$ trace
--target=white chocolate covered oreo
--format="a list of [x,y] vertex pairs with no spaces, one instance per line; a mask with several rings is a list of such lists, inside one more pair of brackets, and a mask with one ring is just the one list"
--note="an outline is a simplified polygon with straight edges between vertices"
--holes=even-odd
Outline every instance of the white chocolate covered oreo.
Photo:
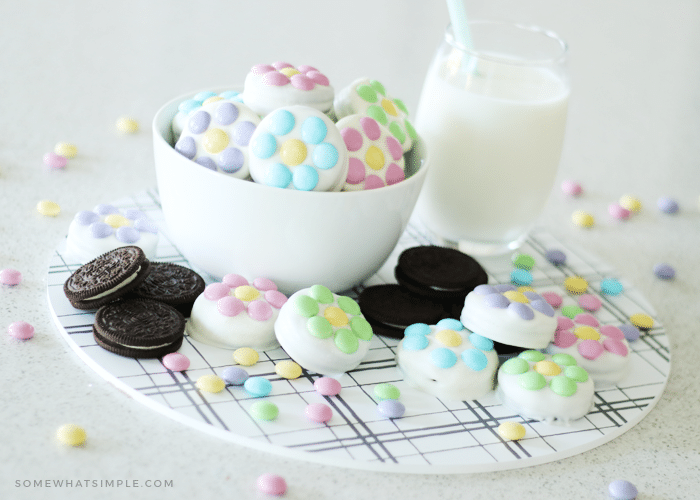
[[329,376],[338,376],[357,367],[367,354],[373,334],[372,328],[361,313],[360,307],[352,298],[335,294],[323,285],[315,285],[295,292],[282,308],[275,324],[275,330],[279,343],[289,356],[302,367],[310,371]]
[[468,330],[456,319],[446,319],[433,326],[419,323],[409,326],[405,331],[405,336],[399,344],[396,353],[397,364],[407,383],[425,392],[445,400],[460,401],[477,399],[485,395],[493,389],[495,375],[498,365],[498,358],[492,341]]
[[553,339],[557,324],[553,308],[549,305],[545,299],[535,292],[520,292],[512,285],[480,285],[467,295],[460,317],[461,322],[470,330],[492,340],[503,344],[530,349],[545,349]]
[[238,102],[243,103],[242,94],[234,90],[230,90],[217,94],[212,91],[203,91],[196,94],[191,98],[183,101],[178,105],[178,111],[174,117],[171,124],[171,128],[173,136],[175,143],[185,128],[189,117],[196,111],[206,102],[210,99],[218,97],[231,100]]

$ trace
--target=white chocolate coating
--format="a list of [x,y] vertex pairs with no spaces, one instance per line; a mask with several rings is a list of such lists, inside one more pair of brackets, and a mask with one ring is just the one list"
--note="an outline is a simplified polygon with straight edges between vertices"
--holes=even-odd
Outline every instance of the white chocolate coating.
[[[545,349],[553,339],[557,324],[553,309],[546,302],[541,296],[532,292],[526,292],[517,296],[517,300],[511,300],[506,297],[511,292],[520,293],[513,290],[507,290],[502,293],[497,290],[506,288],[500,286],[480,285],[467,295],[460,318],[465,327],[489,339],[508,345],[531,349]],[[526,312],[531,311],[532,319],[525,319],[517,311]],[[498,302],[499,306],[491,305]]]
[[[469,339],[472,332],[466,329],[456,320],[448,320],[429,327],[431,333],[425,336],[428,345],[419,349],[426,341],[421,341],[417,344],[408,335],[399,343],[396,353],[397,362],[406,382],[420,390],[444,400],[459,401],[478,399],[492,390],[494,385],[494,378],[498,365],[498,358],[492,342],[482,337],[481,340],[490,343],[490,350],[479,349],[471,343]],[[456,355],[456,363],[448,368],[438,366],[431,358],[436,349],[448,349]],[[486,366],[478,366],[479,370],[468,366],[461,355],[468,350],[478,350],[478,356],[487,361]],[[459,346],[448,346],[441,342],[437,332],[448,330],[451,338],[458,339]]]
[[[371,329],[359,310],[359,306],[353,311],[340,314],[341,319],[345,315],[346,324],[330,325],[332,333],[324,339],[310,333],[309,321],[322,321],[326,318],[328,309],[342,310],[341,301],[349,298],[334,294],[324,287],[316,285],[295,292],[282,308],[275,324],[275,330],[279,343],[288,355],[304,369],[324,375],[337,377],[359,366],[369,349],[372,334]],[[336,343],[340,331],[345,330],[344,334],[356,335],[351,323],[355,321],[357,325],[370,335],[357,335],[357,348],[354,352],[348,353],[341,351]],[[315,302],[319,308],[317,314],[302,314],[299,305],[300,297],[306,297],[308,302]],[[332,299],[321,302],[313,297],[321,296],[315,293],[318,288],[327,294],[332,294]]]

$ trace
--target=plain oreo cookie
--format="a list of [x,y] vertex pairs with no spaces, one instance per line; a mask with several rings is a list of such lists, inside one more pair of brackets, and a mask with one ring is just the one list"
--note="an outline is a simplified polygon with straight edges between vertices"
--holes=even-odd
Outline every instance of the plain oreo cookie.
[[474,258],[455,249],[433,245],[413,247],[405,250],[400,254],[395,271],[395,276],[398,282],[407,289],[417,294],[436,299],[462,299],[477,286],[488,282],[488,277],[484,269]]
[[72,305],[78,309],[96,309],[124,295],[138,286],[144,281],[150,270],[150,263],[142,249],[136,246],[125,246],[114,249],[99,256],[77,269],[64,283],[64,293]]
[[98,345],[111,352],[122,356],[136,358],[158,358],[178,350],[182,344],[184,336],[185,320],[184,316],[173,307],[161,302],[147,299],[126,299],[108,304],[98,309],[93,326],[93,335]]
[[412,324],[417,323],[435,324],[441,320],[451,316],[449,309],[442,303],[415,294],[397,284],[385,284],[367,287],[358,295],[358,303],[365,318],[372,326],[376,333],[394,338],[403,339],[405,328]]
[[128,297],[156,300],[167,304],[175,308],[186,317],[190,315],[194,301],[205,290],[205,281],[200,275],[191,269],[173,263],[157,262],[151,262],[151,269],[145,280],[136,288],[132,292]]

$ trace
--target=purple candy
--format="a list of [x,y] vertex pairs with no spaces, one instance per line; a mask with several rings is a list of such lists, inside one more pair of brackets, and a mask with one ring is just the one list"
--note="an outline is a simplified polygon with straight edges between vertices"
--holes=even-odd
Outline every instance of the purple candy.
[[538,299],[536,300],[531,300],[530,304],[532,308],[544,314],[549,317],[553,317],[555,313],[553,309],[550,304],[543,299]]
[[556,249],[552,249],[545,252],[545,258],[552,264],[556,266],[565,264],[566,260],[566,255],[560,250]]
[[230,147],[223,150],[218,157],[218,165],[225,173],[234,173],[242,168],[245,160],[243,153],[237,148],[233,147]]
[[90,229],[91,233],[94,238],[105,238],[111,235],[113,231],[112,227],[107,224],[103,222],[96,222],[90,225]]
[[660,263],[655,265],[653,269],[654,273],[658,278],[663,279],[673,279],[675,276],[675,269],[669,265],[664,263]]
[[188,128],[191,133],[196,134],[200,134],[206,131],[209,126],[211,119],[210,114],[203,110],[199,110],[191,116],[188,122]]
[[477,294],[480,295],[489,295],[494,293],[498,293],[496,289],[492,286],[486,284],[482,284],[475,287],[473,291]]
[[141,218],[145,218],[146,216],[143,212],[137,209],[129,208],[130,209],[126,209],[124,214],[126,218],[130,219],[131,220],[135,220]]
[[221,374],[221,378],[228,384],[235,385],[242,385],[249,377],[248,372],[244,369],[238,366],[231,366],[226,368],[225,368]]
[[500,293],[503,293],[507,291],[512,291],[516,290],[516,287],[510,284],[498,284],[493,287]]
[[218,106],[214,113],[214,122],[221,125],[229,125],[236,121],[239,115],[239,110],[233,103],[225,102]]
[[665,213],[670,214],[675,214],[680,209],[678,204],[675,200],[666,197],[658,198],[657,205],[659,210]]
[[175,150],[190,160],[193,159],[196,154],[196,146],[195,142],[193,138],[189,136],[185,136],[180,138],[175,145]]
[[609,484],[608,490],[609,494],[613,499],[618,500],[632,500],[636,499],[638,495],[638,491],[636,487],[630,482],[625,480],[615,480]]
[[623,324],[618,327],[624,334],[626,341],[633,341],[637,340],[640,336],[640,332],[635,326],[628,324]]
[[211,170],[216,171],[217,169],[215,162],[211,158],[205,157],[201,157],[194,161],[200,165]]
[[117,208],[115,206],[108,204],[99,204],[94,208],[94,212],[95,212],[100,215],[107,215],[114,214],[119,212]]
[[147,232],[155,234],[159,233],[158,232],[158,226],[152,221],[146,217],[136,219],[134,223],[134,227],[138,230],[142,232]]
[[87,226],[99,220],[99,215],[94,212],[90,211],[79,211],[75,216],[75,220],[79,225]]
[[405,411],[405,406],[400,401],[392,399],[386,399],[379,402],[377,406],[377,411],[381,417],[392,419],[396,418],[400,418],[404,415]]
[[531,302],[537,300],[543,300],[543,297],[538,294],[538,293],[531,291],[524,291],[523,293]]
[[489,307],[502,309],[508,307],[510,300],[506,297],[498,293],[492,293],[484,297],[484,303]]
[[240,146],[248,146],[251,137],[256,128],[256,125],[249,121],[242,121],[234,128],[233,133],[233,138],[235,143]]
[[524,320],[530,320],[534,319],[534,313],[532,309],[526,305],[522,303],[518,302],[512,302],[507,309],[511,312],[515,314]]
[[133,243],[137,242],[140,238],[140,233],[136,228],[129,226],[123,226],[116,229],[115,234],[116,239],[121,242],[126,243]]

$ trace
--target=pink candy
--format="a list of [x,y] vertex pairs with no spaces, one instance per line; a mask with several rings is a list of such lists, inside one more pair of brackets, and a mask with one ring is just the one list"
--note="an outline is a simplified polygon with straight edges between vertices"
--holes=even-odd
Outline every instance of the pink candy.
[[563,299],[560,295],[554,292],[547,291],[540,294],[552,308],[558,308],[562,305]]
[[8,330],[9,335],[17,339],[24,340],[31,339],[34,335],[34,327],[30,324],[26,322],[22,321],[18,321],[10,324]]
[[272,308],[267,302],[259,301],[254,301],[249,304],[248,309],[248,315],[253,319],[257,321],[265,321],[271,318],[273,314]]
[[217,302],[217,309],[219,313],[225,316],[230,317],[234,317],[246,310],[245,309],[245,304],[239,298],[228,296],[220,298]]
[[229,295],[231,287],[223,283],[213,283],[206,287],[203,293],[204,297],[210,300],[218,300]]
[[19,271],[9,268],[0,270],[0,284],[10,286],[14,286],[19,284],[22,280],[22,275]]
[[613,203],[608,206],[608,212],[613,218],[621,220],[625,220],[629,218],[631,214],[630,210],[623,207],[616,203]]
[[53,152],[48,152],[43,156],[43,160],[44,164],[50,168],[55,169],[61,169],[65,167],[67,163],[67,158],[64,157]]
[[243,276],[236,274],[228,274],[223,277],[222,282],[232,288],[235,288],[239,286],[245,286],[250,284]]
[[313,403],[315,404],[310,404],[306,407],[305,412],[306,416],[311,420],[318,423],[323,423],[327,422],[331,419],[333,414],[332,410],[328,405],[321,403]]
[[285,494],[287,487],[285,479],[278,475],[270,473],[265,473],[258,477],[256,483],[259,490],[263,493],[270,495],[275,495],[279,496]]
[[589,294],[585,294],[580,296],[578,300],[578,305],[582,308],[588,311],[594,312],[601,308],[602,303],[596,296]]
[[341,389],[341,385],[339,381],[333,378],[329,377],[321,377],[314,382],[314,387],[317,392],[322,395],[327,396],[335,396],[339,393]]
[[578,346],[578,351],[585,359],[593,360],[600,356],[604,351],[604,347],[598,341],[590,339],[582,341]]
[[580,184],[574,181],[570,180],[566,180],[561,183],[561,188],[564,193],[570,196],[579,196],[582,192],[582,188]]
[[578,337],[574,334],[567,330],[562,330],[555,333],[554,342],[556,346],[564,349],[569,347],[576,343]]
[[265,299],[269,304],[278,309],[282,307],[287,300],[287,297],[282,293],[276,290],[269,290],[265,292]]
[[175,352],[168,354],[162,358],[162,364],[168,369],[174,372],[179,372],[184,371],[188,369],[190,365],[190,361],[188,357],[180,353]]

